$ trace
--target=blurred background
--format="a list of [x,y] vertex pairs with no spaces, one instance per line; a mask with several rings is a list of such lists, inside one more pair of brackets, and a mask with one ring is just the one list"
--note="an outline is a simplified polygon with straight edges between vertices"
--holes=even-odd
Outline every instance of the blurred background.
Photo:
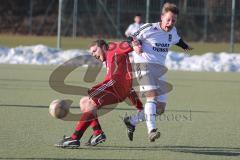
[[[57,47],[57,40],[55,39],[58,33],[58,22],[61,21],[61,27],[58,34],[63,38],[59,47],[66,48],[86,48],[86,44],[93,38],[97,38],[120,39],[124,38],[124,33],[129,24],[133,23],[134,14],[141,14],[144,22],[155,22],[159,21],[160,13],[162,5],[166,2],[171,2],[176,4],[180,8],[180,13],[177,24],[179,34],[187,41],[195,43],[207,44],[212,43],[218,43],[221,49],[216,51],[240,52],[238,44],[240,41],[240,0],[20,0],[1,0],[0,11],[0,33],[1,38],[0,45],[12,46],[19,44],[11,39],[15,34],[15,40],[22,36],[37,36],[39,42],[53,47]],[[18,40],[27,45],[35,40],[28,40],[30,41]],[[85,43],[78,43],[82,38],[86,38]],[[210,47],[214,52],[214,47]],[[43,36],[42,40],[39,36]],[[51,38],[46,39],[46,36]],[[11,35],[10,37],[5,35]],[[7,43],[10,40],[10,44]]]

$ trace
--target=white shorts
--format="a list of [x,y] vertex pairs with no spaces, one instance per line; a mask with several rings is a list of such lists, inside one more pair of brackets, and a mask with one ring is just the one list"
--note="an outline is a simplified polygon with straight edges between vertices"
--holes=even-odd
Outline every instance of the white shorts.
[[167,92],[164,90],[167,90],[168,86],[166,84],[166,79],[164,75],[165,74],[167,70],[166,67],[162,66],[158,64],[150,63],[136,63],[132,65],[134,65],[135,75],[137,79],[140,88],[140,92],[143,93],[152,90],[156,90],[159,94],[157,97],[157,101],[166,103],[167,99]]

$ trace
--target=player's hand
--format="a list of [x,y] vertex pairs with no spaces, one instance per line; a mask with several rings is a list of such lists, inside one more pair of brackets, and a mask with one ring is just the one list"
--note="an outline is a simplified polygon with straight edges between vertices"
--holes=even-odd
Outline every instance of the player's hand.
[[188,52],[194,49],[195,48],[193,48],[189,46],[187,47],[189,48],[184,49],[186,55],[190,56],[190,52]]
[[132,43],[133,50],[137,53],[140,54],[142,53],[142,47],[139,41],[137,40],[133,40]]

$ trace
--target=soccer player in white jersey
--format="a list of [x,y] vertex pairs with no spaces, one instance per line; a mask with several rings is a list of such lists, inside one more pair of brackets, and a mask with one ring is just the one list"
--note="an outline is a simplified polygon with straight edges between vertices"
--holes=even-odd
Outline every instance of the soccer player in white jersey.
[[[146,102],[144,107],[145,117],[146,122],[148,131],[149,140],[153,142],[160,137],[160,133],[156,127],[156,116],[164,113],[167,101],[167,97],[166,93],[171,90],[171,86],[167,86],[161,85],[165,78],[164,78],[163,74],[166,72],[165,61],[168,50],[172,45],[178,45],[186,51],[192,50],[193,49],[184,42],[179,36],[175,27],[179,11],[175,4],[169,3],[165,3],[162,10],[161,18],[160,22],[154,23],[148,23],[143,25],[138,31],[134,33],[133,38],[134,52],[133,53],[134,67],[137,74],[136,74],[140,87],[140,91],[144,93],[146,97]],[[125,116],[124,121],[128,130],[128,135],[129,139],[132,139],[136,124],[140,122],[144,118],[137,115],[134,116],[126,117]]]
[[130,24],[125,32],[125,36],[127,37],[131,36],[137,31],[138,31],[143,24],[141,21],[141,15],[140,14],[136,14],[134,18],[134,21],[135,23]]

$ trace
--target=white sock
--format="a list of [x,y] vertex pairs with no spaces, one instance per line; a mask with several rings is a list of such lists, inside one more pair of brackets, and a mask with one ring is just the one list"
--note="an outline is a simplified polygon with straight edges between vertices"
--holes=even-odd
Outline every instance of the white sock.
[[130,123],[135,126],[140,122],[141,122],[145,120],[145,117],[144,110],[140,110],[142,111],[138,111],[138,112],[136,115],[132,115],[130,118]]
[[150,133],[152,129],[156,129],[156,102],[154,101],[147,101],[144,108],[145,114],[146,123],[148,131],[148,133]]

